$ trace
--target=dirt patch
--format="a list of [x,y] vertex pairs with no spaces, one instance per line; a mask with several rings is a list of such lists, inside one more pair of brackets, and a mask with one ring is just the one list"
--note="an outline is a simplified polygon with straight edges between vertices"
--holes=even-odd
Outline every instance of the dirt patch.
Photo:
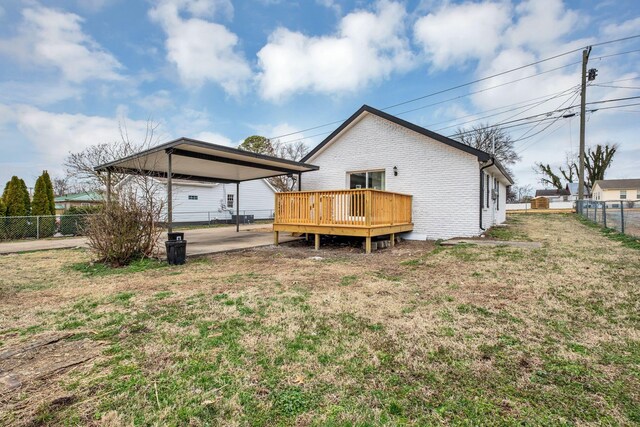
[[90,339],[73,339],[73,333],[49,333],[30,338],[22,344],[4,349],[0,354],[0,400],[5,408],[0,411],[0,418],[3,411],[11,411],[23,421],[19,424],[29,425],[37,409],[45,404],[51,409],[55,410],[73,404],[78,398],[71,394],[65,394],[59,390],[59,381],[71,370],[85,365],[100,355],[103,346]]

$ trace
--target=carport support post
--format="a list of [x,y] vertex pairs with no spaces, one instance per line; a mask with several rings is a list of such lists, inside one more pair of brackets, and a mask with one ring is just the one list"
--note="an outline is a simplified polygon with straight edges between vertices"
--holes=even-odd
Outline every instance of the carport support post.
[[239,209],[239,203],[240,199],[239,194],[239,187],[240,183],[238,182],[237,181],[236,188],[236,232],[239,232],[240,219],[239,214],[240,210]]
[[173,230],[172,215],[173,202],[172,204],[172,150],[166,150],[167,156],[168,165],[167,174],[167,193],[168,201],[167,199],[168,227],[168,231],[170,234]]
[[111,202],[111,171],[109,170],[107,170],[107,181],[106,185],[107,201],[108,206]]
[[298,186],[298,190],[299,192],[302,191],[301,188],[301,179],[302,175],[300,172],[298,175],[298,180],[297,184]]

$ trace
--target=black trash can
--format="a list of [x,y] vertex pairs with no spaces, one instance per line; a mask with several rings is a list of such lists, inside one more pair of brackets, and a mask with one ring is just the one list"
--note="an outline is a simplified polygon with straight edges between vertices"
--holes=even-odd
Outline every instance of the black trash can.
[[165,242],[167,258],[167,262],[171,265],[180,265],[185,264],[186,260],[186,251],[187,241],[183,240],[169,240]]
[[184,239],[184,232],[169,232],[168,235],[168,240],[171,241],[183,241]]

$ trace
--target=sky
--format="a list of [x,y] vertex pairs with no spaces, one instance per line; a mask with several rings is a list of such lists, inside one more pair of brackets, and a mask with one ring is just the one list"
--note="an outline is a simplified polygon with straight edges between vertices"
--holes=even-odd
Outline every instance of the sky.
[[[56,177],[64,174],[64,157],[91,145],[116,141],[125,132],[132,141],[142,141],[149,122],[156,125],[156,143],[184,136],[234,147],[254,133],[290,143],[301,140],[312,148],[364,103],[449,137],[459,128],[481,123],[502,125],[514,140],[522,160],[512,167],[516,184],[540,187],[532,167],[536,161],[560,166],[568,153],[578,152],[579,130],[578,105],[582,48],[593,44],[588,67],[598,69],[598,76],[587,89],[587,103],[640,96],[640,38],[599,44],[640,34],[640,3],[636,0],[413,1],[261,0],[68,0],[64,1],[4,0],[0,3],[0,184],[17,174],[31,186],[44,168]],[[640,178],[640,104],[640,98],[588,105],[586,144],[617,143],[620,147],[607,178]],[[546,61],[495,77],[490,76],[542,60]]]

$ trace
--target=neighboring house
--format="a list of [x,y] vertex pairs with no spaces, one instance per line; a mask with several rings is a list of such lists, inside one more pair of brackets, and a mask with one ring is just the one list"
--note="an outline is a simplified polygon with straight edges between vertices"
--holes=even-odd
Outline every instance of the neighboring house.
[[98,206],[104,202],[103,196],[97,192],[83,192],[81,193],[69,194],[55,197],[54,199],[56,212],[57,215],[64,213],[72,207],[81,207]]
[[[172,179],[173,205],[173,223],[207,222],[215,220],[231,220],[235,215],[238,201],[236,193],[236,184],[230,184],[199,182],[176,179]],[[266,180],[260,180],[248,181],[240,183],[240,215],[246,215],[253,216],[253,219],[273,219],[275,188]],[[149,178],[158,185],[154,195],[157,200],[167,202],[166,178]],[[133,177],[129,176],[124,180],[135,182]],[[167,214],[165,202],[163,217]]]
[[371,107],[365,105],[301,160],[321,167],[318,171],[306,173],[302,179],[302,190],[331,190],[361,188],[372,188],[413,195],[412,209],[413,231],[403,237],[417,240],[477,236],[493,225],[503,223],[506,217],[506,188],[514,182],[504,168],[487,153],[476,149]]
[[566,189],[546,189],[536,190],[534,198],[543,197],[548,198],[549,202],[564,201],[569,201],[571,194],[570,189],[564,188]]
[[[569,201],[574,201],[579,200],[578,190],[579,184],[577,183],[567,183],[566,187],[565,187],[569,192],[570,193],[569,197]],[[585,183],[584,188],[584,198],[587,199],[591,197],[591,190],[589,186]]]
[[594,183],[592,194],[592,199],[598,201],[610,201],[627,200],[631,201],[640,200],[640,179],[612,179],[610,180],[599,180]]

